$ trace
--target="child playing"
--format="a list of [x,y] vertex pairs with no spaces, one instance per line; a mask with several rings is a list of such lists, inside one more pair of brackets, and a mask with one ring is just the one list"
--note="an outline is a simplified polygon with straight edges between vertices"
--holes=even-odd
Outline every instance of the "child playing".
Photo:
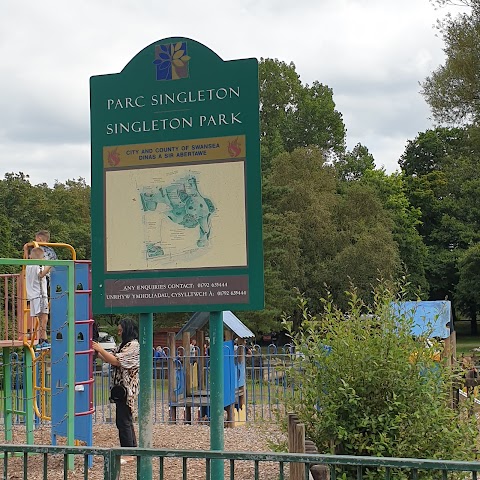
[[[47,326],[49,309],[48,305],[47,286],[46,276],[50,269],[50,267],[35,265],[26,265],[26,284],[27,298],[30,303],[30,315],[39,317],[39,339],[38,348],[49,348],[50,346],[47,342],[47,334],[46,330]],[[36,247],[31,250],[30,255],[30,259],[44,259],[44,250],[40,247]]]

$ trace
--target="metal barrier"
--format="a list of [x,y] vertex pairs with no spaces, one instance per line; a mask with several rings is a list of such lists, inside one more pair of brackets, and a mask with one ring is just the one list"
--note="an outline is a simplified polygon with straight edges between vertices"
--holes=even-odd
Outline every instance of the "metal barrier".
[[[288,389],[293,389],[293,385],[286,375],[286,370],[293,364],[294,358],[289,345],[279,348],[272,345],[261,349],[257,347],[245,356],[245,367],[244,392],[236,389],[234,404],[240,408],[245,404],[242,421],[251,422],[263,420],[274,420],[277,411],[283,407],[282,399],[286,394]],[[189,409],[193,402],[195,393],[179,395],[179,385],[185,385],[185,373],[179,370],[183,365],[182,356],[166,357],[153,360],[153,380],[154,384],[153,395],[154,412],[153,417],[155,423],[168,423],[172,422],[171,411],[171,406],[175,405],[178,420],[190,423],[203,422],[208,403],[202,403],[202,399],[209,399],[208,373],[207,369],[198,372],[199,389],[202,390],[202,395],[196,399],[197,409],[194,414],[190,414]],[[95,422],[113,422],[112,407],[109,401],[109,388],[111,372],[110,364],[98,364],[95,372],[94,395],[95,410],[94,417]],[[208,365],[208,357],[195,356],[199,365]],[[174,381],[175,389],[169,392],[169,381]],[[201,388],[202,378],[207,378],[203,389]]]
[[[128,469],[131,478],[141,459],[151,459],[153,470],[153,479],[164,480],[182,479],[187,480],[210,480],[211,465],[213,461],[224,461],[225,477],[231,480],[284,480],[289,478],[289,470],[292,465],[303,464],[304,478],[309,480],[311,467],[318,464],[326,467],[326,476],[333,480],[340,479],[420,479],[424,478],[435,479],[459,478],[476,480],[480,467],[480,462],[474,462],[401,458],[272,453],[187,450],[119,449],[81,447],[3,445],[0,448],[3,453],[3,478],[50,480],[68,478],[67,458],[71,455],[75,460],[75,478],[94,479],[115,480],[121,477],[121,470]],[[120,455],[134,455],[137,460],[137,465],[133,462],[124,466],[120,466]],[[94,457],[93,467],[89,469],[87,460],[90,455]],[[31,469],[35,463],[35,472]]]
[[[243,399],[239,398],[238,392],[236,392],[235,405],[245,404],[245,411],[242,420],[250,423],[261,420],[275,420],[276,411],[281,410],[283,405],[282,398],[287,393],[287,389],[293,389],[293,385],[284,373],[292,364],[294,357],[289,351],[289,346],[278,348],[272,345],[262,350],[258,347],[250,353],[245,356],[245,389]],[[185,381],[183,376],[176,369],[182,363],[177,356],[172,362],[168,356],[163,358],[153,359],[153,374],[154,388],[153,392],[154,418],[154,423],[170,423],[171,392],[169,392],[169,382],[175,377],[176,390],[174,391],[179,421],[186,420],[184,408],[192,399],[185,395],[182,400],[178,401],[178,387]],[[115,421],[114,409],[109,401],[109,389],[111,373],[110,365],[98,362],[94,374],[94,386],[93,390],[94,408],[93,420],[97,423],[109,423]],[[24,360],[16,353],[9,359],[8,366],[11,370],[13,389],[16,397],[21,398],[23,394],[24,371],[25,367]],[[203,414],[208,405],[204,404],[187,420],[192,423],[204,422]],[[208,357],[197,357],[204,365],[208,365]],[[209,386],[206,380],[205,391],[205,398],[209,397]],[[199,381],[202,377],[208,379],[208,375],[205,371],[199,373]],[[3,402],[4,392],[0,390],[0,412]],[[23,419],[15,418],[13,423],[21,423]]]

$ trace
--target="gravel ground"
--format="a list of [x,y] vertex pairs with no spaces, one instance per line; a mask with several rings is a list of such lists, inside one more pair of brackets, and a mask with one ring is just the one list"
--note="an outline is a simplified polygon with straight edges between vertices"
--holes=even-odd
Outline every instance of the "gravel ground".
[[[273,422],[265,422],[225,429],[225,451],[241,451],[264,452],[272,451],[272,445],[286,443],[286,437]],[[210,429],[208,425],[177,425],[155,424],[153,428],[153,448],[180,450],[210,450]],[[119,447],[118,432],[114,424],[96,424],[94,428],[94,446],[103,447]],[[68,479],[78,479],[103,480],[103,458],[95,457],[93,466],[88,472],[88,477],[84,477],[83,459],[75,459],[75,470],[68,472]],[[182,460],[165,459],[164,480],[182,480]],[[63,457],[48,457],[48,480],[64,479]],[[201,460],[188,460],[187,480],[205,480],[205,462]],[[28,460],[28,479],[43,479],[43,465],[41,456],[30,456]],[[235,462],[235,479],[247,480],[255,478],[253,462]],[[8,473],[5,480],[23,479],[23,458],[11,458],[8,462]],[[278,478],[279,469],[278,464],[261,462],[259,480],[268,480]],[[120,479],[129,480],[136,479],[136,462],[132,462],[122,467]],[[50,429],[43,428],[35,431],[35,444],[50,445]],[[13,443],[21,444],[25,434],[19,426],[15,431]],[[153,460],[154,479],[160,479],[158,460]],[[229,478],[230,473],[227,461],[225,478]]]

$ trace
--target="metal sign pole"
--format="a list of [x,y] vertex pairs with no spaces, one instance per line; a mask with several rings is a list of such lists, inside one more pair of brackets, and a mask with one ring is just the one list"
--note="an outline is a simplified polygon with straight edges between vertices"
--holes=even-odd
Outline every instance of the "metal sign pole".
[[[223,312],[211,312],[209,325],[210,337],[210,371],[211,375],[210,380],[210,449],[213,451],[222,451],[224,448],[224,373],[223,348]],[[223,460],[211,460],[211,480],[224,480],[224,464]]]
[[[140,366],[139,380],[140,384],[139,407],[139,448],[152,448],[153,428],[153,351],[153,313],[141,313],[139,317]],[[141,457],[138,471],[137,478],[143,480],[152,480],[152,461],[151,457]]]

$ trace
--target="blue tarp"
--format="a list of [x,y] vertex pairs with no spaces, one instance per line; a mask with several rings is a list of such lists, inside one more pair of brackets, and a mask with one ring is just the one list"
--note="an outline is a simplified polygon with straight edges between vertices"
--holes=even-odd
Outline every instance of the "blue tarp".
[[451,307],[451,301],[410,301],[400,302],[392,304],[392,308],[395,314],[404,316],[407,318],[413,318],[412,334],[418,336],[423,336],[427,334],[430,338],[437,337],[444,339],[448,338],[453,330],[453,325]]

